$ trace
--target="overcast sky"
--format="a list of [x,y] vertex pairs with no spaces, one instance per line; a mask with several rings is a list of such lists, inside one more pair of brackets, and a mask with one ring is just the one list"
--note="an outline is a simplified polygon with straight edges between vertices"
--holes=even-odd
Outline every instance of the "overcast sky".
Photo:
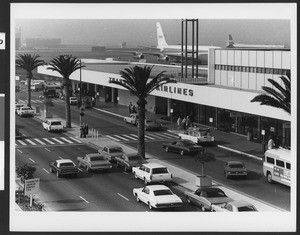
[[[15,25],[21,27],[21,31],[22,43],[27,38],[61,38],[62,44],[73,45],[90,45],[117,46],[122,42],[127,42],[127,46],[152,45],[157,45],[156,34],[156,22],[160,22],[167,40],[168,44],[180,44],[181,38],[180,34],[181,30],[181,19],[113,19],[50,19],[27,19],[21,20],[17,19]],[[258,44],[284,44],[290,47],[290,20],[280,19],[273,20],[269,19],[199,19],[199,45],[211,45],[224,47],[228,38],[228,35],[231,34],[235,42],[241,43]]]

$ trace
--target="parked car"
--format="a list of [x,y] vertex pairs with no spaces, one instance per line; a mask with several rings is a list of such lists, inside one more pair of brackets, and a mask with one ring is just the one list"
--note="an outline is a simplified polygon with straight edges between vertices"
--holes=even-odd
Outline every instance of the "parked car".
[[98,153],[89,153],[91,154],[86,154],[82,157],[77,157],[78,166],[81,167],[85,168],[87,171],[106,170],[110,169],[112,168],[112,164],[108,161],[106,160],[104,156],[102,156]]
[[41,124],[43,125],[43,129],[49,131],[47,132],[54,131],[58,131],[62,132],[63,130],[63,126],[61,121],[60,120],[52,119],[47,119]]
[[[145,118],[145,130],[161,130],[162,128],[162,124],[155,119],[151,118]],[[138,122],[137,125],[138,127]]]
[[143,180],[145,184],[155,182],[168,182],[172,181],[172,175],[168,169],[168,168],[162,165],[155,163],[145,163],[147,164],[143,164],[139,167],[132,167],[132,171],[135,177],[135,178],[139,178]]
[[15,112],[16,114],[18,110],[22,107],[27,106],[25,104],[19,103],[15,103]]
[[192,141],[188,140],[179,140],[177,141],[163,143],[163,148],[164,148],[166,152],[173,152],[180,153],[181,156],[189,154],[192,155],[196,154],[204,149],[200,146],[196,144]]
[[59,178],[63,175],[72,175],[76,177],[78,176],[79,171],[77,167],[73,161],[69,159],[60,159],[53,162],[50,162],[49,167],[50,165],[50,173],[56,173],[57,178]]
[[236,176],[247,177],[247,170],[244,163],[240,161],[229,161],[225,163],[224,168],[224,174],[226,178],[232,177]]
[[98,153],[99,153],[103,156],[109,161],[114,161],[115,159],[115,157],[122,156],[123,152],[124,154],[122,147],[121,147],[117,145],[110,145],[106,146],[102,147],[104,148],[100,148],[98,149]]
[[70,97],[69,100],[70,101],[70,105],[77,105],[78,103],[78,98],[76,97]]
[[20,117],[27,116],[33,116],[34,114],[34,110],[30,107],[26,106],[22,106],[24,107],[20,107],[17,111],[17,113]]
[[250,203],[242,200],[238,200],[236,201],[228,202],[221,205],[213,205],[212,207],[212,211],[217,212],[256,212],[258,211],[256,207]]
[[210,143],[214,142],[214,138],[210,133],[210,129],[208,128],[191,127],[182,133],[179,133],[179,138],[184,139],[190,140],[197,144],[206,143]]
[[138,119],[139,115],[137,113],[133,113],[128,117],[124,117],[124,121],[127,123],[134,125],[137,125],[138,123]]
[[202,211],[206,211],[207,210],[211,211],[212,209],[212,205],[226,203],[234,200],[230,198],[224,193],[224,191],[217,187],[200,187],[202,188],[198,188],[195,192],[189,191],[185,191],[184,193],[188,202],[196,205],[199,206]]
[[182,200],[167,187],[168,186],[162,185],[148,185],[150,186],[146,186],[143,188],[134,188],[133,190],[133,194],[138,202],[142,201],[143,202],[148,206],[150,210],[154,208],[167,208],[178,207],[182,206]]
[[132,169],[132,167],[138,167],[142,165],[144,163],[146,163],[146,159],[145,161],[140,155],[135,153],[127,154],[124,153],[120,156],[115,157],[115,159],[117,166],[121,166],[124,167],[125,171],[133,170]]

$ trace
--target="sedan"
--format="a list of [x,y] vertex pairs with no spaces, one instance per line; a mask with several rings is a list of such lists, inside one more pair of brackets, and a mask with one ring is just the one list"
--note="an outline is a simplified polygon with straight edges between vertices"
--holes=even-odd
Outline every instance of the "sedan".
[[88,171],[105,170],[110,169],[112,168],[112,164],[107,160],[106,161],[105,157],[97,153],[92,153],[88,154],[84,154],[86,155],[82,157],[77,157],[77,159],[79,167],[83,167],[84,168]]
[[121,156],[119,156],[115,157],[115,159],[117,166],[123,166],[125,170],[125,171],[132,170],[132,167],[138,167],[142,165],[142,164],[147,162],[147,161],[143,159],[140,155],[135,153],[130,153],[132,154],[124,154]]
[[144,188],[137,188],[133,189],[133,194],[138,202],[142,201],[143,202],[148,205],[148,206],[150,210],[154,208],[167,208],[178,207],[182,206],[182,200],[167,187],[168,186],[162,185],[153,185],[149,186],[145,186]]
[[203,150],[203,147],[196,144],[192,141],[188,140],[180,140],[176,141],[167,143],[163,143],[163,148],[164,148],[166,152],[173,152],[180,153],[181,156],[188,154],[194,155]]
[[161,130],[162,128],[162,124],[155,119],[147,118],[145,120],[145,130]]
[[220,206],[214,205],[213,204],[212,211],[217,212],[256,212],[258,211],[255,206],[250,203],[247,202],[242,200],[238,200],[236,201],[228,202]]
[[227,179],[230,177],[234,176],[238,176],[247,177],[247,170],[243,162],[239,161],[229,161],[225,163],[224,168],[224,174]]

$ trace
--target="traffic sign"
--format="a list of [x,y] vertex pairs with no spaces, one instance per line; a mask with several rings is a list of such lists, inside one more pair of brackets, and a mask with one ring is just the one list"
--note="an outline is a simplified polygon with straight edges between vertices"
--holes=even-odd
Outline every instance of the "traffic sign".
[[35,178],[33,179],[25,180],[25,186],[24,191],[25,195],[29,195],[36,194],[39,192],[39,186],[40,180],[39,178]]

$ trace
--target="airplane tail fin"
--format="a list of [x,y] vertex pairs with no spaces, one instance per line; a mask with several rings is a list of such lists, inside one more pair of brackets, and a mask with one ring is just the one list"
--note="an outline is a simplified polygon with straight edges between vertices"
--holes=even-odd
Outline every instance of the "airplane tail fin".
[[162,48],[168,46],[168,45],[165,39],[162,28],[159,22],[156,23],[157,29],[157,36],[158,48]]
[[228,48],[233,47],[234,47],[234,42],[232,37],[230,33],[229,36],[229,37],[226,44],[226,47],[230,47]]

